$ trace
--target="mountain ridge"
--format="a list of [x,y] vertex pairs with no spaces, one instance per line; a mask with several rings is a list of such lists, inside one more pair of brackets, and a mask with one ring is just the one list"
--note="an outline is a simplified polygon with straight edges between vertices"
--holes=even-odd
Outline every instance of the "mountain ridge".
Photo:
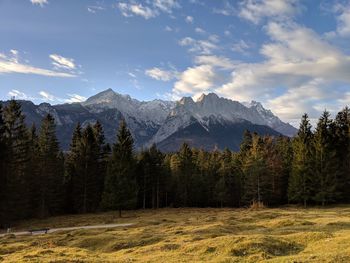
[[[36,105],[30,101],[20,101],[27,119],[28,124],[34,123],[38,126],[42,118],[49,113],[54,116],[57,126],[57,135],[63,149],[68,150],[72,132],[76,123],[80,122],[83,127],[89,123],[93,123],[99,120],[105,128],[107,142],[113,142],[120,121],[125,120],[134,138],[136,148],[148,147],[155,142],[163,151],[173,151],[180,146],[180,142],[187,141],[191,144],[210,150],[214,145],[220,148],[228,147],[237,151],[244,129],[277,136],[281,134],[292,137],[297,130],[289,124],[283,122],[269,110],[264,108],[261,103],[253,101],[248,105],[232,100],[220,97],[216,93],[203,94],[195,101],[190,97],[184,97],[178,101],[169,101],[157,99],[149,101],[140,101],[129,96],[117,93],[110,88],[95,95],[80,103],[62,104],[52,105],[46,102]],[[171,145],[168,149],[165,145]],[[226,141],[221,139],[226,137]]]

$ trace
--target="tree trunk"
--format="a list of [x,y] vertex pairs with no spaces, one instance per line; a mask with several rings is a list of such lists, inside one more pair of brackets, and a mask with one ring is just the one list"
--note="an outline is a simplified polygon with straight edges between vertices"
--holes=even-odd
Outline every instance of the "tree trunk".
[[145,176],[144,174],[143,181],[143,209],[146,209],[146,181]]
[[159,209],[159,174],[157,178],[156,194],[156,208]]
[[119,216],[121,219],[122,215],[122,210],[123,209],[119,208]]

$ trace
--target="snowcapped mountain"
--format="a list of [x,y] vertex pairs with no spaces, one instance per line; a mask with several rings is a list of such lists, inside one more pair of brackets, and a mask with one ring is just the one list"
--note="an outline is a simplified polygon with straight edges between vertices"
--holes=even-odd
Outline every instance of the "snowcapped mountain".
[[139,101],[130,97],[129,95],[122,95],[115,92],[111,89],[109,89],[87,99],[82,105],[88,108],[92,112],[100,112],[106,109],[117,109],[123,114],[127,117],[132,117],[136,118],[140,122],[148,122],[152,123],[156,125],[160,125],[165,120],[171,109],[175,106],[175,102],[169,101],[156,100],[148,101]]
[[57,134],[63,149],[68,149],[74,127],[78,121],[84,126],[99,120],[104,127],[107,142],[114,142],[116,131],[121,120],[125,120],[134,138],[136,148],[146,147],[155,142],[163,151],[171,151],[176,150],[184,140],[195,146],[210,150],[216,147],[223,148],[228,147],[234,150],[238,149],[244,130],[248,129],[263,134],[277,135],[281,134],[292,136],[296,133],[296,129],[290,125],[283,122],[269,110],[265,109],[261,103],[253,101],[245,105],[240,102],[218,97],[215,93],[203,95],[195,101],[189,97],[185,97],[176,102],[159,100],[145,101],[140,101],[132,98],[128,95],[123,95],[108,89],[93,96],[81,103],[54,105],[46,103],[36,105],[28,101],[21,101],[23,110],[27,117],[26,122],[30,124],[35,123],[38,127],[42,118],[48,113],[52,114],[55,118],[57,126]]
[[191,97],[184,97],[178,102],[154,137],[151,142],[156,143],[160,142],[179,130],[184,128],[193,123],[195,119],[205,130],[209,130],[209,120],[216,119],[217,122],[234,124],[235,123],[240,123],[244,120],[249,122],[252,124],[267,126],[280,133],[288,136],[292,136],[296,133],[296,129],[292,126],[283,122],[269,110],[263,108],[262,104],[254,101],[247,107],[240,102],[218,97],[215,93],[210,93],[207,95],[203,95],[195,102]]

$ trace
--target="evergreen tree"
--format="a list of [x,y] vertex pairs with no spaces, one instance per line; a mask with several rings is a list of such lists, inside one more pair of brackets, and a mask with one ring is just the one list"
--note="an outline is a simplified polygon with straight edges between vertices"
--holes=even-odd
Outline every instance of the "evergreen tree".
[[312,199],[313,191],[314,191],[313,178],[314,171],[313,170],[313,146],[312,142],[313,138],[313,134],[311,130],[311,125],[307,114],[304,114],[302,117],[299,129],[297,136],[293,139],[293,158],[291,171],[291,175],[289,180],[288,193],[288,200],[292,202],[301,202],[306,207],[307,203]]
[[108,167],[108,168],[102,200],[102,204],[104,208],[109,209],[119,210],[119,216],[121,217],[122,209],[134,208],[137,200],[137,187],[135,177],[135,162],[133,150],[133,139],[130,132],[126,127],[126,123],[122,120],[117,136],[117,142],[113,145],[112,154]]
[[269,180],[268,167],[263,151],[263,141],[261,137],[256,134],[254,134],[252,142],[252,146],[248,154],[243,166],[243,170],[245,175],[246,180],[244,188],[244,195],[243,199],[247,204],[253,202],[264,203],[268,203],[272,190],[272,188]]
[[314,200],[324,205],[330,202],[335,202],[339,196],[338,189],[338,183],[337,179],[338,173],[338,163],[336,158],[336,154],[334,142],[334,135],[335,133],[333,123],[330,117],[330,112],[324,111],[319,120],[317,126],[315,133],[314,140],[315,162],[314,171],[315,175],[314,179],[315,191]]
[[101,150],[97,141],[98,137],[96,136],[92,127],[89,124],[84,130],[81,137],[81,141],[79,145],[79,157],[80,161],[78,164],[77,184],[75,184],[77,196],[75,196],[78,204],[81,208],[80,212],[84,213],[89,212],[95,211],[97,208],[99,203],[98,202],[100,198],[100,179],[101,175],[99,170],[100,166],[101,154]]
[[219,174],[219,179],[215,186],[215,199],[219,202],[221,207],[224,205],[235,206],[239,201],[239,176],[236,172],[233,165],[232,155],[231,150],[225,149],[221,155],[220,161]]
[[82,131],[81,124],[77,123],[72,135],[72,140],[70,144],[70,149],[66,159],[65,166],[65,175],[64,179],[65,189],[66,194],[65,195],[65,211],[70,213],[74,212],[78,212],[80,209],[79,202],[77,202],[77,196],[81,194],[77,193],[77,189],[80,188],[78,177],[79,173],[78,172],[80,165],[80,147],[82,135]]
[[13,220],[25,218],[31,215],[29,194],[28,187],[30,172],[28,168],[29,166],[29,132],[24,122],[25,117],[22,113],[20,104],[16,100],[11,100],[7,106],[4,109],[3,115],[5,127],[5,138],[8,144],[7,159],[7,168],[5,190],[4,190],[6,197],[5,209],[6,213],[4,220],[9,223]]
[[7,182],[6,184],[7,172],[7,165],[8,161],[7,159],[8,155],[7,140],[6,142],[5,131],[5,125],[4,121],[3,116],[2,104],[0,102],[0,228],[2,227],[5,222],[4,221],[6,214],[5,216],[6,209],[5,211],[6,206],[5,205],[7,200],[6,199],[6,195],[5,191],[7,190],[6,188]]
[[341,195],[341,201],[346,202],[350,202],[350,190],[349,192],[350,186],[350,108],[346,107],[337,114],[335,121],[335,142],[336,158],[338,162],[339,167],[338,168],[338,190]]
[[41,185],[40,178],[40,159],[39,144],[37,132],[35,124],[33,123],[29,133],[29,149],[28,154],[29,160],[28,169],[30,173],[28,180],[27,189],[29,193],[28,197],[30,201],[30,209],[32,210],[31,217],[35,216],[35,217],[39,215],[38,207],[39,207]]
[[95,135],[95,139],[97,144],[98,158],[98,169],[97,173],[98,179],[97,177],[98,185],[98,194],[97,192],[98,199],[97,201],[98,205],[101,201],[101,197],[103,192],[105,178],[107,171],[108,160],[110,152],[111,151],[109,146],[105,141],[105,137],[103,128],[102,124],[98,121],[93,125],[93,130]]
[[279,198],[280,198],[279,202],[280,204],[284,204],[288,202],[288,189],[289,179],[291,174],[292,168],[293,154],[293,150],[291,140],[289,137],[281,136],[280,135],[277,139],[276,144],[276,154],[278,158],[281,163],[281,168],[279,176],[280,180],[279,179],[280,187],[279,194],[280,194]]
[[189,205],[191,200],[190,198],[192,184],[192,176],[194,172],[194,165],[192,157],[192,151],[187,143],[183,143],[178,154],[179,161],[178,168],[178,193],[178,197],[181,205],[185,206],[185,207]]
[[38,189],[39,195],[39,215],[42,217],[59,213],[62,208],[63,173],[59,156],[60,154],[58,141],[56,135],[56,127],[54,118],[49,113],[43,120],[41,126],[38,140],[39,150],[39,167],[40,171],[39,176],[39,182],[40,188]]

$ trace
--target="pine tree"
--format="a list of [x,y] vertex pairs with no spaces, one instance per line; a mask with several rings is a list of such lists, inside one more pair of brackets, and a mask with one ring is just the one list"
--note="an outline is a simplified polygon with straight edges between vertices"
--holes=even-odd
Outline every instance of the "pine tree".
[[102,186],[101,185],[101,181],[104,177],[105,169],[104,165],[105,159],[103,145],[104,140],[103,137],[103,133],[101,127],[96,126],[96,124],[94,129],[90,124],[82,131],[80,125],[77,126],[74,132],[71,145],[71,150],[67,158],[66,170],[70,179],[71,197],[73,204],[74,212],[83,213],[96,211],[100,203]]
[[280,181],[280,198],[279,202],[280,204],[284,204],[288,202],[288,188],[289,180],[291,173],[292,169],[293,151],[291,140],[289,137],[281,136],[280,135],[277,139],[276,144],[276,154],[278,158],[281,163],[281,170],[279,175]]
[[269,180],[268,165],[264,157],[263,150],[263,141],[261,137],[254,133],[252,142],[252,146],[248,154],[243,166],[243,170],[245,175],[244,196],[243,198],[246,204],[253,202],[264,203],[268,203],[272,190],[271,183]]
[[29,160],[28,169],[30,173],[28,180],[27,189],[29,193],[28,197],[30,201],[30,208],[33,212],[29,216],[33,217],[37,216],[39,211],[38,210],[40,198],[41,183],[40,180],[40,158],[39,145],[37,131],[35,124],[33,123],[30,129],[29,136],[29,149],[28,154]]
[[39,176],[39,182],[40,188],[38,189],[39,195],[39,215],[43,217],[56,214],[62,210],[63,186],[63,173],[59,156],[60,154],[58,141],[56,135],[56,127],[54,118],[49,113],[42,121],[40,129],[38,141],[39,151],[39,167],[40,171]]
[[185,207],[189,205],[191,200],[190,197],[191,199],[192,176],[194,172],[194,165],[192,157],[192,151],[187,143],[183,143],[178,154],[179,161],[178,174],[179,179],[178,183],[178,196],[180,200],[181,205],[185,206]]
[[75,188],[80,188],[76,191],[80,199],[77,202],[81,208],[80,212],[84,213],[89,212],[95,211],[97,209],[99,197],[100,184],[99,175],[99,165],[101,154],[98,143],[97,143],[93,128],[89,124],[84,130],[82,134],[79,151],[79,161],[80,166],[78,167],[77,184],[75,184]]
[[284,182],[283,160],[281,155],[278,151],[275,138],[269,136],[265,136],[263,142],[263,154],[267,164],[268,169],[267,174],[268,179],[271,185],[271,194],[268,198],[267,203],[271,205],[278,205],[282,203],[283,197],[284,192],[282,188],[283,180]]
[[30,205],[28,186],[30,172],[28,168],[29,160],[29,132],[24,122],[25,117],[22,113],[20,104],[16,100],[11,100],[8,105],[4,109],[3,115],[5,126],[5,137],[8,144],[7,159],[7,165],[8,169],[6,175],[6,188],[4,191],[6,196],[5,211],[5,221],[10,222],[13,220],[25,218],[31,214]]
[[98,188],[98,192],[97,194],[98,198],[97,203],[100,204],[103,191],[105,178],[107,171],[108,160],[110,152],[110,148],[108,144],[107,143],[106,145],[104,132],[102,124],[98,121],[93,125],[93,130],[95,135],[95,139],[97,144],[98,158],[98,168],[97,174]]
[[307,114],[304,114],[302,117],[298,133],[294,139],[292,144],[293,146],[293,158],[291,172],[288,189],[288,200],[292,202],[298,202],[303,203],[305,208],[307,204],[312,198],[314,189],[313,180],[314,175],[313,166],[313,134],[311,130],[311,125]]
[[5,205],[7,201],[5,191],[6,191],[7,165],[8,161],[7,159],[8,155],[7,140],[6,142],[5,131],[5,125],[3,117],[2,105],[0,102],[0,228],[3,226],[5,217]]
[[102,206],[107,209],[119,210],[119,217],[121,216],[122,209],[134,208],[137,200],[137,187],[135,177],[135,162],[133,150],[133,138],[124,121],[122,121],[119,128],[117,136],[117,142],[113,145],[112,154],[108,167],[108,168],[102,200]]
[[314,200],[324,205],[331,202],[335,202],[339,196],[338,189],[338,183],[337,179],[338,173],[338,165],[334,143],[334,132],[335,134],[333,123],[330,117],[330,112],[324,111],[319,120],[317,126],[315,133],[314,140],[315,162],[314,170],[315,176],[314,180],[315,190]]
[[64,178],[65,190],[65,211],[70,213],[77,212],[80,210],[79,202],[76,201],[78,195],[75,191],[80,187],[78,177],[78,170],[80,166],[80,147],[82,135],[82,131],[81,124],[77,123],[72,135],[72,139],[69,152],[67,155],[65,163],[65,174]]
[[338,190],[341,195],[341,201],[346,202],[350,201],[350,190],[349,192],[350,186],[350,108],[346,107],[337,114],[335,121],[335,142],[336,158],[338,161],[339,168],[338,173],[339,177],[338,178]]

